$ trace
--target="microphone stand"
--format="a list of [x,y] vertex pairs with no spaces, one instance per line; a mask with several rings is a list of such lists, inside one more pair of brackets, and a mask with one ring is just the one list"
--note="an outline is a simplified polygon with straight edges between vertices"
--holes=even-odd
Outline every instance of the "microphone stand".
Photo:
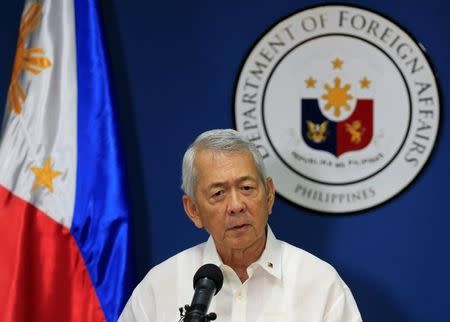
[[183,309],[183,307],[179,307],[180,314],[180,318],[179,322],[209,322],[215,320],[216,320],[217,316],[215,312],[211,312],[207,314],[203,314],[197,310],[193,310],[190,306],[186,304]]
[[198,269],[194,276],[193,282],[195,291],[190,305],[185,305],[184,308],[179,308],[180,314],[180,322],[209,322],[217,319],[217,315],[212,312],[208,314],[207,312],[213,297],[221,288],[223,284],[223,275],[219,267],[213,264],[205,264]]

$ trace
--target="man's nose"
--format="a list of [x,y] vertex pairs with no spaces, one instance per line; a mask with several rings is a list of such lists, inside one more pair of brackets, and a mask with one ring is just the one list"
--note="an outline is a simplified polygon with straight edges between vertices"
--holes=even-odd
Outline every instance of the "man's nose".
[[229,205],[229,210],[230,214],[234,214],[243,213],[245,210],[245,203],[242,197],[239,192],[240,191],[232,190],[230,194]]

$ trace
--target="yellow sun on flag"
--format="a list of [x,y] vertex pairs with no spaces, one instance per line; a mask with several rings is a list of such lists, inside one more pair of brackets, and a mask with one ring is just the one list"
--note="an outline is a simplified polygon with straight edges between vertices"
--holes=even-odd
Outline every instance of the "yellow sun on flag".
[[36,167],[31,167],[30,169],[35,175],[36,176],[35,181],[32,188],[33,191],[42,186],[47,188],[50,192],[53,192],[53,180],[57,177],[61,175],[61,172],[53,170],[52,168],[51,159],[49,156],[45,161],[44,165],[42,168]]
[[50,60],[44,56],[46,52],[41,48],[27,48],[25,45],[25,40],[39,25],[41,21],[41,17],[42,5],[38,3],[32,3],[28,7],[23,16],[21,21],[18,38],[16,53],[10,85],[8,90],[7,105],[9,110],[13,109],[16,114],[21,114],[23,104],[26,98],[26,94],[22,86],[19,82],[20,75],[25,71],[30,72],[35,75],[39,74],[43,70],[53,65]]
[[334,107],[334,116],[339,117],[341,113],[341,108],[344,108],[346,110],[350,110],[350,107],[347,101],[353,98],[353,96],[347,93],[351,87],[351,84],[346,84],[341,88],[341,80],[338,76],[334,80],[334,87],[332,87],[327,83],[323,86],[327,92],[326,94],[322,95],[322,98],[328,101],[325,106],[325,110],[329,110],[330,108]]

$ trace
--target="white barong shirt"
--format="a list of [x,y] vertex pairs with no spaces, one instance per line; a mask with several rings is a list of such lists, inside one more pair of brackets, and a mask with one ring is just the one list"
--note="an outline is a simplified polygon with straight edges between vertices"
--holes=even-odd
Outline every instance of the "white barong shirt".
[[247,272],[249,277],[243,284],[235,272],[221,261],[211,236],[206,242],[186,250],[172,257],[151,269],[143,280],[135,289],[119,318],[119,322],[176,322],[180,320],[179,308],[191,303],[194,292],[193,287],[193,276],[203,264],[212,263],[220,267],[224,276],[223,287],[213,299],[208,311],[217,313],[217,322],[341,322],[358,322],[362,320],[356,304],[351,292],[332,266],[303,250],[276,239],[270,228],[268,228],[266,246],[259,260],[248,267]]

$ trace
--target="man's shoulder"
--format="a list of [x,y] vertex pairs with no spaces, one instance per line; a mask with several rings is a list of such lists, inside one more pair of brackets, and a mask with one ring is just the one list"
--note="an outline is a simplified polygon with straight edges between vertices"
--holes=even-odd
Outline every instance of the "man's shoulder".
[[[150,269],[146,275],[134,290],[132,295],[124,310],[124,316],[138,316],[145,320],[144,315],[148,318],[147,321],[162,320],[166,321],[165,314],[178,305],[189,302],[187,301],[192,292],[192,277],[194,276],[195,270],[200,264],[202,260],[205,242],[178,253]],[[156,312],[162,311],[162,318],[156,318]]]
[[185,276],[191,278],[202,261],[204,248],[206,243],[202,243],[182,251],[167,259],[150,269],[144,279],[154,285],[156,284],[168,282],[176,280]]
[[306,274],[311,277],[318,276],[325,279],[334,280],[338,278],[338,274],[333,266],[324,260],[312,254],[305,250],[280,240],[282,249],[282,261],[284,270],[291,272],[302,273]]
[[289,285],[295,292],[294,297],[300,301],[309,301],[311,307],[319,307],[321,302],[323,306],[323,312],[330,317],[341,315],[344,311],[352,316],[351,321],[361,321],[360,315],[350,290],[333,266],[316,256],[304,250],[289,244],[285,242],[281,242],[282,248],[282,276],[285,285]]

